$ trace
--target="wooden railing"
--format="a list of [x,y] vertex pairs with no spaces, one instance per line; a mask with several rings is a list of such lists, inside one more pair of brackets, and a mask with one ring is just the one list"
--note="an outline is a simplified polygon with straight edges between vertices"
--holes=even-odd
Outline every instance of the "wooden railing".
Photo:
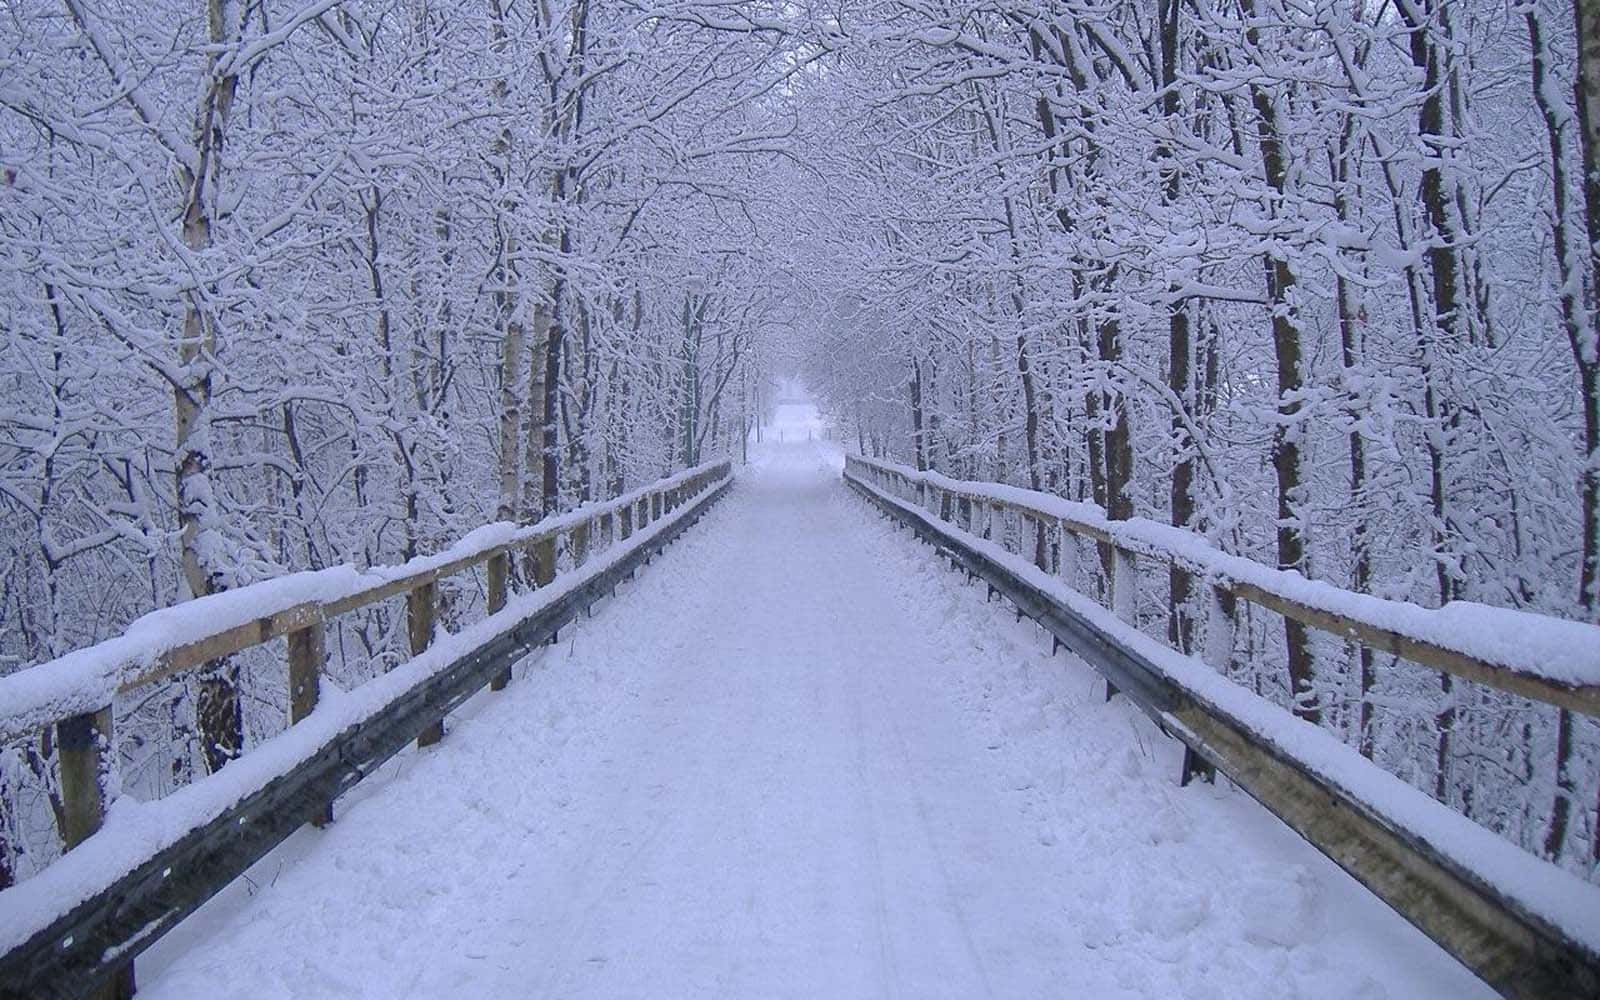
[[[966,482],[858,456],[846,457],[845,481],[969,573],[985,580],[1106,678],[1108,697],[1119,689],[1185,747],[1182,780],[1218,769],[1495,988],[1509,997],[1600,996],[1600,889],[1533,856],[1392,776],[1330,734],[1226,678],[1238,601],[1253,603],[1318,630],[1538,701],[1590,715],[1600,713],[1600,627],[1475,605],[1435,611],[1347,592],[1222,552],[1197,535],[1146,521],[1108,521],[1096,507],[1004,485]],[[1210,605],[1200,656],[1185,655],[1138,630],[1135,614],[1139,559],[1179,566],[1192,574],[1199,597]],[[1039,531],[1052,543],[1081,539],[1092,542],[1108,567],[1105,606],[1064,583],[1065,560],[1039,557]],[[1017,552],[990,519],[1020,518]]]
[[[349,568],[294,574],[160,611],[139,620],[122,636],[0,679],[0,742],[33,737],[44,726],[54,726],[66,853],[53,866],[0,893],[0,997],[77,996],[126,972],[134,955],[307,820],[325,820],[332,799],[413,738],[424,746],[441,738],[444,715],[485,685],[496,691],[508,684],[512,663],[610,590],[692,522],[731,482],[730,462],[703,465],[623,496],[526,526],[504,523],[481,527],[441,554],[362,572]],[[287,638],[288,730],[272,742],[274,754],[250,754],[152,806],[165,807],[160,842],[118,843],[111,828],[97,851],[80,849],[102,827],[110,788],[117,788],[113,698],[281,637]],[[336,617],[404,594],[411,661],[350,691],[331,708],[316,712],[326,654],[325,627]],[[485,573],[488,618],[433,646],[439,581],[482,566]],[[512,598],[513,560],[520,560],[528,592]]]

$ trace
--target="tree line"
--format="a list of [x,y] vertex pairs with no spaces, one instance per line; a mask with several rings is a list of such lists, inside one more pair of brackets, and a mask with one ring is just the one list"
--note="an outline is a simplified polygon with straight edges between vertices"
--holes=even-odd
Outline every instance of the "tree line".
[[[1432,606],[1463,600],[1600,622],[1600,46],[1600,10],[1588,0],[1312,0],[1143,0],[1063,3],[864,3],[829,38],[840,67],[827,92],[847,122],[811,217],[841,221],[808,229],[829,269],[812,373],[863,450],[959,477],[1017,484],[1192,530],[1219,547],[1355,591]],[[1447,803],[1536,852],[1593,877],[1600,854],[1595,818],[1600,742],[1595,723],[1309,634],[1298,622],[1242,609],[1232,675]],[[1197,651],[1206,625],[1201,584],[1177,567],[1142,580],[1141,624],[1183,651]],[[1042,566],[1049,543],[1041,529],[1033,547]]]
[[[143,612],[304,568],[388,564],[440,549],[471,528],[495,519],[535,520],[733,451],[760,410],[773,326],[787,307],[761,279],[772,251],[768,175],[790,129],[782,82],[804,68],[784,36],[711,28],[686,4],[407,0],[25,0],[0,12],[0,494],[0,673],[109,638]],[[116,706],[124,792],[153,797],[209,772],[283,725],[286,695],[271,663],[240,655]],[[50,813],[61,810],[50,734],[0,752],[0,886],[40,868],[59,850]],[[404,608],[394,601],[335,629],[331,677],[349,684],[406,656]],[[443,595],[445,628],[482,601],[464,588]]]

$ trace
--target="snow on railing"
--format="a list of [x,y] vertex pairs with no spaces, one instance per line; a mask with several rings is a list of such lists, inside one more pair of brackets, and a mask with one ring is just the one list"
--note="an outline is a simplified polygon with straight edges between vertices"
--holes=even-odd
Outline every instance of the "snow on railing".
[[[1441,671],[1590,716],[1600,716],[1600,626],[1473,602],[1453,601],[1437,609],[1357,593],[1222,551],[1197,533],[1141,518],[1112,522],[1097,505],[1066,500],[1050,494],[1007,485],[959,480],[875,459],[849,455],[846,461],[899,488],[905,498],[923,488],[937,511],[945,507],[945,498],[1012,511],[1036,522],[1112,546],[1121,556],[1153,558],[1175,563],[1214,588],[1307,625]],[[1116,579],[1112,580],[1113,606],[1127,602],[1116,597]]]
[[640,526],[659,516],[663,497],[692,483],[702,485],[711,472],[727,468],[727,462],[707,463],[608,501],[590,503],[527,526],[503,521],[478,527],[441,552],[416,557],[404,563],[359,570],[349,565],[289,574],[151,612],[134,621],[124,634],[0,678],[0,744],[32,733],[42,727],[110,704],[113,696],[297,631],[522,550],[552,556],[559,537],[585,534],[597,523],[601,533],[608,532],[612,516],[621,522],[622,537],[628,537],[636,507]]

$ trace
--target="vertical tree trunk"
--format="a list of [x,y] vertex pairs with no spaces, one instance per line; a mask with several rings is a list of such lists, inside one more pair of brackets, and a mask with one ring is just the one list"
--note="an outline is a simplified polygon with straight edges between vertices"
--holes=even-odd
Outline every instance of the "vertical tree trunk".
[[[1036,491],[1044,490],[1040,440],[1040,414],[1039,395],[1030,361],[1026,336],[1018,333],[1016,350],[1017,368],[1023,391],[1024,413],[1024,433],[1030,488]],[[1043,570],[1047,564],[1047,535],[1043,522],[1034,522],[1034,564]]]
[[[1587,463],[1581,474],[1580,492],[1584,493],[1584,541],[1577,592],[1578,604],[1585,617],[1593,620],[1598,602],[1593,579],[1595,516],[1596,435],[1600,430],[1600,386],[1600,354],[1594,316],[1582,297],[1586,277],[1577,254],[1573,254],[1568,193],[1568,166],[1571,140],[1567,132],[1568,110],[1547,75],[1551,54],[1546,43],[1541,11],[1535,3],[1524,10],[1530,40],[1533,94],[1546,126],[1554,197],[1553,234],[1559,279],[1561,315],[1578,370],[1585,409]],[[1572,769],[1574,721],[1569,710],[1557,710],[1557,740],[1554,781],[1555,789],[1544,844],[1545,856],[1559,862],[1564,850],[1578,791]],[[1576,7],[1579,29],[1580,73],[1577,97],[1580,121],[1587,121],[1585,71],[1600,75],[1600,66],[1584,65],[1584,58],[1600,59],[1600,43],[1584,49],[1585,3],[1579,2]],[[1593,179],[1586,171],[1594,169],[1585,156],[1586,189]],[[1600,35],[1600,26],[1589,20],[1591,34]],[[1600,858],[1600,833],[1596,834],[1594,851]],[[1600,13],[1600,5],[1587,16]]]
[[[1579,70],[1576,91],[1583,176],[1583,195],[1589,252],[1589,294],[1584,337],[1572,346],[1581,363],[1586,450],[1581,495],[1582,547],[1579,589],[1581,607],[1592,622],[1600,611],[1600,321],[1595,312],[1595,297],[1600,295],[1600,1],[1576,0],[1574,8],[1579,54]],[[1600,805],[1598,805],[1590,856],[1600,861]]]
[[[1172,414],[1171,432],[1176,452],[1170,490],[1170,521],[1175,527],[1188,528],[1194,519],[1195,444],[1190,438],[1188,429],[1194,413],[1192,363],[1193,354],[1187,301],[1179,297],[1176,285],[1169,288],[1168,325],[1169,387],[1182,412]],[[1178,129],[1181,107],[1177,85],[1180,0],[1160,0],[1158,7],[1161,60],[1161,106],[1163,115]],[[1184,654],[1193,650],[1193,621],[1189,605],[1192,589],[1191,575],[1174,560],[1169,570],[1168,641]],[[1162,168],[1162,197],[1164,204],[1176,204],[1181,194],[1181,174],[1172,149],[1162,145],[1156,152]]]
[[523,348],[523,325],[514,314],[502,312],[502,358],[500,370],[500,430],[498,519],[504,521],[514,520],[516,516],[519,480],[521,414],[520,409]]
[[[564,278],[559,272],[554,282],[549,326],[543,347],[543,396],[541,446],[540,517],[548,517],[560,511],[560,424],[562,360],[566,322],[563,308],[566,286]],[[564,231],[560,234],[559,245],[563,259],[570,253],[570,236]]]
[[[1433,331],[1417,330],[1425,367],[1424,408],[1429,421],[1430,501],[1432,508],[1435,572],[1441,605],[1457,598],[1459,566],[1446,554],[1454,547],[1447,533],[1449,492],[1446,464],[1449,432],[1456,420],[1452,405],[1438,392],[1431,374],[1438,369],[1437,352],[1455,348],[1468,324],[1463,312],[1468,300],[1461,289],[1462,271],[1459,255],[1463,237],[1449,210],[1450,199],[1441,163],[1448,143],[1444,113],[1445,46],[1434,37],[1436,22],[1444,15],[1438,0],[1421,0],[1416,6],[1401,4],[1400,11],[1410,30],[1409,47],[1413,65],[1424,71],[1424,97],[1419,113],[1418,136],[1431,153],[1423,168],[1420,186],[1425,215],[1430,229],[1427,252],[1434,309]],[[1436,741],[1434,797],[1449,802],[1453,731],[1456,723],[1456,695],[1451,675],[1440,674],[1440,707],[1435,716]]]
[[[1281,254],[1270,253],[1262,258],[1269,301],[1277,376],[1277,419],[1273,436],[1272,457],[1277,483],[1277,551],[1279,568],[1306,571],[1306,546],[1299,508],[1303,481],[1300,447],[1304,424],[1301,415],[1303,386],[1301,336],[1296,308],[1295,276],[1289,262]],[[1297,716],[1316,725],[1322,718],[1314,686],[1314,667],[1306,625],[1285,617],[1284,628],[1292,709]],[[1257,84],[1250,87],[1259,132],[1258,144],[1275,215],[1287,191],[1287,168],[1278,128],[1276,107],[1271,93]],[[1245,32],[1250,45],[1260,48],[1259,30],[1253,27]],[[1246,0],[1241,5],[1248,17],[1255,17],[1255,0]]]
[[[226,589],[202,536],[206,530],[220,530],[221,515],[209,470],[214,447],[209,420],[216,355],[216,318],[202,290],[188,293],[178,359],[184,383],[175,390],[175,455],[182,579],[188,597],[203,597]],[[236,92],[237,77],[211,73],[194,122],[194,160],[182,170],[185,193],[182,230],[186,248],[201,256],[212,246],[213,215],[221,173],[222,148]],[[196,713],[204,757],[209,771],[216,772],[243,749],[243,720],[238,688],[238,666],[226,658],[206,664],[196,678]],[[207,38],[214,50],[206,62],[214,68],[237,18],[229,0],[207,0]]]
[[[1355,380],[1361,377],[1363,353],[1352,288],[1343,274],[1335,274],[1336,315],[1340,336],[1342,366],[1351,423],[1347,439],[1349,471],[1349,509],[1353,511],[1355,520],[1351,530],[1351,586],[1357,593],[1366,593],[1370,589],[1371,561],[1366,493],[1367,483],[1365,439],[1355,420],[1366,404],[1365,395],[1355,390]],[[1372,693],[1376,680],[1374,651],[1367,644],[1354,643],[1358,675],[1359,706],[1356,724],[1356,743],[1361,754],[1371,760],[1375,752]],[[1354,119],[1346,115],[1337,152],[1332,155],[1331,172],[1334,179],[1334,207],[1340,222],[1347,222],[1350,216],[1351,146]]]
[[909,382],[909,394],[914,464],[917,471],[925,471],[927,467],[924,445],[924,420],[920,362],[914,356],[911,365],[912,373]]
[[541,299],[534,304],[531,327],[525,360],[529,370],[522,478],[521,517],[528,521],[537,521],[543,516],[542,479],[544,439],[544,422],[548,401],[555,391],[547,381],[546,353],[551,329],[550,309]]
[[[1582,477],[1580,518],[1582,527],[1579,603],[1592,622],[1600,611],[1600,316],[1596,315],[1594,298],[1600,294],[1600,0],[1577,0],[1574,7],[1579,51],[1579,70],[1576,89],[1582,169],[1582,187],[1589,252],[1587,308],[1578,338],[1572,347],[1580,368],[1586,451]],[[1596,823],[1595,856],[1600,859],[1600,823]]]

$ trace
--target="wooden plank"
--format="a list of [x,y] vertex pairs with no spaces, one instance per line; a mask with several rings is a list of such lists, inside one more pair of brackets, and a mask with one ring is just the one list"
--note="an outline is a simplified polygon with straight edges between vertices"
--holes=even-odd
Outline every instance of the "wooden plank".
[[330,618],[403,594],[408,594],[423,584],[431,582],[438,577],[437,571],[427,570],[397,578],[351,594],[325,605],[325,613]]
[[1282,597],[1250,584],[1232,581],[1229,588],[1241,598],[1318,629],[1345,638],[1354,639],[1369,646],[1453,675],[1538,701],[1562,707],[1591,716],[1600,717],[1600,686],[1567,684],[1482,660],[1372,624],[1323,611]]
[[181,671],[192,669],[282,636],[299,629],[324,620],[323,607],[315,602],[306,602],[170,649],[149,669],[136,673],[122,683],[117,692],[123,693],[164,679]]

